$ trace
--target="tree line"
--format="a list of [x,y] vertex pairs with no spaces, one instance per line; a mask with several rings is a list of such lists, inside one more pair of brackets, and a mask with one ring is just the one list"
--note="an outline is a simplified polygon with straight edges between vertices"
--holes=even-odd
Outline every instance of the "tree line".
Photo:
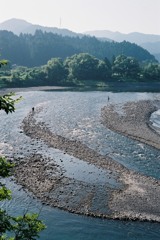
[[94,37],[86,36],[78,37],[80,36],[75,37],[63,36],[59,35],[49,32],[42,32],[41,30],[37,30],[34,35],[30,34],[21,34],[18,36],[11,32],[0,30],[0,39],[1,57],[5,59],[10,59],[11,64],[15,64],[21,66],[34,67],[43,65],[52,58],[58,58],[65,59],[75,54],[83,53],[87,53],[96,57],[97,58],[102,60],[106,58],[111,62],[113,58],[123,54],[127,56],[131,56],[135,58],[141,62],[147,61],[151,61],[156,62],[156,58],[146,50],[136,44],[125,41],[120,43],[112,41],[103,41],[98,39]]
[[140,63],[136,58],[123,55],[119,55],[110,62],[106,57],[103,61],[99,59],[94,56],[87,53],[79,53],[81,54],[76,54],[63,60],[64,59],[58,58],[52,58],[44,65],[37,67],[30,68],[22,66],[13,66],[9,65],[1,68],[0,75],[0,84],[10,87],[21,87],[47,85],[71,86],[75,86],[88,85],[92,83],[101,82],[106,83],[116,81],[160,81],[160,64],[151,62],[152,63]]

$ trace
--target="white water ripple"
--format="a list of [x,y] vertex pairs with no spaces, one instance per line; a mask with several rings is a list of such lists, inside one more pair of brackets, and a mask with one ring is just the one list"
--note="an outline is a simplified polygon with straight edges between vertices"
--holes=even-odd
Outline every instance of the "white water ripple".
[[150,121],[152,125],[152,127],[156,132],[160,134],[160,109],[156,111],[151,114]]

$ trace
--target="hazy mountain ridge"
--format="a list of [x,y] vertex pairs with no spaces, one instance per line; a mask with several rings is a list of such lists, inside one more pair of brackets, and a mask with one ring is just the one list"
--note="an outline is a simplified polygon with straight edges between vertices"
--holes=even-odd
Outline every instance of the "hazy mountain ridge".
[[151,52],[156,53],[157,53],[157,49],[160,53],[160,41],[158,42],[153,42],[155,43],[147,42],[141,44],[144,48],[148,48]]
[[117,42],[128,41],[132,43],[135,43],[139,45],[147,50],[152,54],[160,61],[160,56],[159,58],[160,52],[160,35],[150,34],[146,34],[142,33],[134,32],[127,34],[122,33],[118,32],[114,32],[106,30],[97,30],[93,31],[88,31],[84,33],[91,36],[94,36],[100,38],[106,38],[106,40],[109,38]]
[[127,34],[121,33],[117,31],[118,32],[115,32],[107,30],[102,30],[88,31],[83,33],[85,34],[76,33],[72,31],[67,29],[63,29],[55,27],[50,27],[42,26],[30,23],[26,21],[25,20],[12,18],[8,20],[1,23],[0,24],[0,30],[4,30],[11,31],[15,34],[18,35],[21,33],[25,33],[34,34],[37,29],[41,30],[44,32],[50,32],[64,36],[76,37],[79,36],[87,35],[94,36],[102,40],[103,41],[114,41],[119,42],[128,41],[132,43],[135,43],[146,49],[148,51],[155,56],[158,61],[160,61],[160,35],[146,34],[142,33],[134,32]]
[[21,19],[17,19],[13,18],[8,20],[1,23],[0,24],[0,30],[6,30],[11,31],[15,34],[19,35],[21,33],[29,33],[34,34],[37,29],[39,29],[43,31],[55,33],[59,34],[63,36],[80,36],[87,35],[94,36],[98,38],[102,38],[107,40],[109,41],[113,41],[113,40],[118,42],[127,41],[138,44],[149,43],[160,42],[160,35],[146,34],[142,33],[134,32],[127,34],[122,33],[117,31],[115,32],[107,30],[101,30],[89,31],[85,32],[82,34],[71,31],[71,30],[54,27],[40,26],[42,25],[33,24]]
[[25,33],[34,34],[36,30],[40,30],[44,32],[50,32],[64,36],[73,36],[71,37],[77,36],[82,34],[75,33],[67,29],[63,29],[54,27],[49,27],[33,24],[28,22],[24,20],[18,19],[12,18],[14,19],[10,19],[4,22],[0,23],[0,30],[4,30],[11,31],[15,34],[18,35],[21,33]]
[[136,32],[134,32],[126,34],[118,32],[119,31],[115,32],[106,30],[97,30],[93,31],[88,31],[84,33],[91,36],[93,36],[101,38],[109,38],[115,41],[120,42],[125,40],[131,42],[138,43],[136,44],[141,44],[145,42],[150,42],[154,43],[155,42],[159,42],[160,40],[160,35],[151,34],[147,34]]
[[100,59],[108,58],[111,62],[113,58],[121,54],[128,56],[132,56],[141,62],[146,61],[152,61],[156,62],[155,57],[148,52],[148,51],[134,43],[131,43],[128,41],[119,42],[108,39],[101,39],[101,42],[98,38],[87,35],[80,35],[66,29],[61,29],[48,27],[44,27],[39,25],[34,25],[23,20],[15,19],[11,19],[0,24],[0,38],[1,56],[5,59],[10,59],[11,62],[18,65],[29,66],[37,66],[45,64],[48,60],[54,57],[59,57],[63,59],[77,53],[85,52],[95,56]]

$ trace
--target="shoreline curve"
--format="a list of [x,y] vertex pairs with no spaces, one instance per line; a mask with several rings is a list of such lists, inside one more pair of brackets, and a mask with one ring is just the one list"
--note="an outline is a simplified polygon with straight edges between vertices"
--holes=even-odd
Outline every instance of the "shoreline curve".
[[[97,153],[83,144],[77,141],[71,141],[63,137],[53,134],[45,125],[45,123],[36,123],[35,117],[41,109],[35,109],[34,113],[30,112],[27,117],[23,121],[23,132],[32,139],[37,139],[45,142],[48,147],[56,148],[71,156],[73,156],[88,163],[96,166],[110,172],[111,176],[115,174],[117,178],[117,182],[121,183],[121,187],[116,189],[112,188],[107,185],[102,186],[94,184],[89,185],[82,181],[78,181],[72,178],[67,178],[64,174],[60,166],[56,164],[56,161],[45,158],[39,154],[32,154],[27,158],[22,160],[16,159],[15,175],[17,182],[35,194],[43,203],[69,211],[69,212],[98,217],[113,219],[129,220],[152,221],[160,222],[160,208],[159,204],[160,196],[160,181],[151,177],[145,176],[130,170],[110,158],[101,155]],[[146,111],[146,116],[148,116]]]

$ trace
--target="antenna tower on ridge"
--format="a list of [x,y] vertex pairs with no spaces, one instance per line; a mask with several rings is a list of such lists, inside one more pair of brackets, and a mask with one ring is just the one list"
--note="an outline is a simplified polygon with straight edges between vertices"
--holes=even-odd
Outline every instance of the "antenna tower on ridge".
[[59,28],[61,28],[62,22],[61,18],[60,16]]

